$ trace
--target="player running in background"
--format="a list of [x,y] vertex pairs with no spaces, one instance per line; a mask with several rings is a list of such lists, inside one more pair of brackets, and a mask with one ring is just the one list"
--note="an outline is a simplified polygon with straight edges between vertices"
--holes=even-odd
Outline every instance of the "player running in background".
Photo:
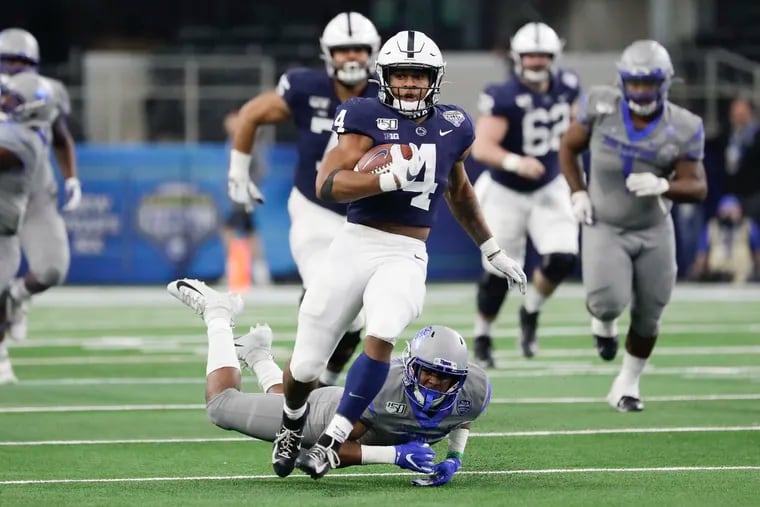
[[[315,192],[317,169],[326,152],[337,143],[337,136],[330,130],[337,106],[354,97],[373,97],[377,95],[377,85],[368,81],[380,44],[380,38],[372,22],[357,12],[343,12],[334,17],[326,26],[320,39],[320,46],[326,70],[297,68],[288,71],[282,76],[276,89],[261,94],[247,102],[240,110],[230,158],[229,175],[229,196],[233,201],[250,207],[256,201],[262,201],[263,197],[251,180],[248,173],[253,145],[258,126],[281,123],[292,117],[298,130],[298,157],[294,185],[287,203],[291,224],[289,237],[291,253],[296,264],[305,290],[312,284],[325,257],[329,246],[345,221],[346,203],[326,202],[318,198]],[[322,384],[333,385],[359,343],[364,320],[360,313],[348,328],[320,378]]]
[[[608,403],[622,412],[643,410],[639,387],[640,377],[658,337],[662,313],[670,299],[676,278],[675,236],[670,211],[673,202],[698,202],[705,199],[707,188],[703,164],[704,134],[702,119],[667,100],[674,71],[667,49],[654,40],[638,40],[624,50],[618,63],[618,86],[595,87],[583,98],[578,115],[562,139],[560,150],[561,169],[571,188],[574,212],[582,224],[582,270],[588,310],[592,317],[591,327],[599,355],[607,361],[615,358],[618,346],[617,319],[630,302],[631,319],[621,371],[615,379],[608,396]],[[588,187],[577,157],[587,148],[592,153]]]
[[[537,350],[537,329],[539,313],[544,303],[564,278],[573,272],[577,260],[578,246],[578,226],[573,216],[566,181],[559,176],[558,153],[559,139],[568,127],[579,92],[579,80],[575,74],[557,67],[563,44],[553,29],[542,23],[529,23],[517,30],[510,43],[514,73],[507,82],[486,86],[479,101],[480,116],[477,121],[472,152],[474,158],[488,166],[489,170],[483,173],[474,185],[485,218],[499,243],[512,258],[524,262],[528,234],[541,257],[541,265],[533,271],[532,281],[519,312],[519,341],[524,357],[533,357]],[[492,326],[506,297],[507,283],[490,264],[487,259],[483,258],[484,273],[478,284],[474,348],[475,357],[485,366],[493,367]]]
[[52,90],[48,81],[34,73],[21,73],[3,78],[0,84],[0,110],[5,118],[0,124],[0,384],[12,383],[17,381],[12,368],[5,341],[11,323],[9,318],[14,307],[8,289],[18,269],[21,260],[19,233],[37,174],[45,169],[47,161],[47,147],[45,143],[45,131],[55,112]]
[[[22,249],[30,268],[23,277],[14,279],[7,289],[10,309],[8,317],[10,324],[7,334],[14,341],[24,340],[28,332],[28,314],[31,297],[63,283],[68,272],[70,261],[69,243],[65,223],[58,210],[58,190],[49,156],[45,155],[44,169],[36,173],[23,221],[19,233]],[[67,118],[71,111],[69,95],[65,87],[59,80],[43,77],[52,91],[51,101],[54,107],[54,113],[43,126],[35,117],[34,127],[39,130],[48,149],[52,149],[63,177],[66,195],[63,211],[75,210],[81,202],[81,186],[78,180],[74,140],[67,125]],[[0,74],[11,75],[27,72],[37,73],[40,60],[38,43],[32,33],[16,28],[9,28],[0,32]]]
[[[430,326],[419,331],[409,344],[403,357],[393,361],[385,384],[353,427],[349,440],[340,448],[339,459],[342,466],[377,464],[395,464],[402,468],[429,475],[412,481],[417,486],[436,486],[448,483],[461,465],[471,423],[484,412],[490,400],[491,385],[484,371],[468,362],[468,352],[464,339],[454,330],[441,326]],[[243,302],[239,295],[220,293],[196,280],[182,279],[169,283],[167,291],[204,318],[209,342],[206,384],[207,415],[219,427],[271,442],[277,437],[284,400],[282,394],[282,371],[273,360],[271,353],[272,331],[267,325],[257,326],[241,337],[233,338],[231,321],[242,310]],[[309,396],[310,411],[302,428],[306,445],[314,444],[337,409],[343,392],[341,387],[330,386],[313,390]],[[257,378],[262,393],[244,393],[240,391],[241,379],[239,360],[244,362]],[[448,452],[446,458],[437,463],[430,445],[448,437]]]

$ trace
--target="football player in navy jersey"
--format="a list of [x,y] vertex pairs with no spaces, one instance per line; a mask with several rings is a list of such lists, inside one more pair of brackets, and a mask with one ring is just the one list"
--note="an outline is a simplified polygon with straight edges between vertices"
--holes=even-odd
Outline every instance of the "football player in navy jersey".
[[[321,200],[315,194],[315,181],[318,166],[328,150],[337,143],[337,135],[332,132],[332,120],[338,105],[353,97],[373,97],[377,95],[377,85],[369,80],[380,43],[380,38],[372,22],[361,14],[354,12],[345,12],[337,15],[327,24],[320,39],[320,47],[327,70],[298,68],[287,71],[280,79],[276,90],[265,92],[246,103],[241,109],[230,158],[228,189],[231,200],[250,207],[257,201],[263,203],[263,197],[256,186],[250,179],[248,171],[256,132],[260,125],[280,123],[292,117],[298,129],[298,157],[294,185],[288,203],[291,225],[289,237],[290,248],[305,290],[311,285],[333,239],[345,221],[346,204]],[[351,357],[359,341],[364,316],[360,313],[348,329],[319,380],[322,384],[331,385],[335,383],[342,369]]]
[[[578,251],[578,226],[573,214],[568,187],[564,178],[559,178],[558,157],[559,139],[570,123],[571,113],[579,94],[579,82],[576,74],[555,67],[562,50],[562,42],[553,29],[542,23],[528,23],[517,31],[510,42],[514,74],[507,82],[487,86],[479,99],[480,116],[475,127],[476,137],[472,150],[473,157],[490,168],[475,182],[475,190],[486,220],[500,245],[504,245],[509,256],[524,262],[527,233],[542,258],[541,265],[533,273],[532,282],[519,312],[520,332],[519,340],[524,357],[533,357],[537,348],[536,328],[541,307],[562,280],[575,269]],[[474,348],[475,356],[484,366],[493,367],[492,346],[492,325],[506,297],[507,285],[487,259],[483,258],[484,273],[478,285]]]
[[[316,480],[340,463],[338,450],[369,403],[376,397],[388,375],[390,358],[396,339],[422,311],[425,293],[427,255],[425,243],[443,197],[456,218],[500,274],[523,289],[526,279],[519,263],[508,257],[498,246],[482,216],[464,166],[475,134],[470,116],[458,106],[438,104],[445,65],[437,44],[419,31],[401,31],[386,42],[378,54],[377,67],[380,90],[376,98],[353,98],[337,108],[332,128],[339,136],[337,146],[328,152],[319,169],[315,187],[320,198],[329,202],[349,202],[347,222],[334,240],[314,283],[308,287],[300,309],[294,350],[284,376],[285,402],[281,427],[274,442],[273,466],[277,475],[288,476],[296,465]],[[304,425],[309,411],[308,396],[341,336],[363,306],[366,317],[364,348],[347,373],[345,389],[335,415],[310,451],[299,458]],[[391,149],[392,161],[383,175],[352,171],[367,150],[390,141],[397,143]],[[408,144],[413,152],[410,159],[404,158],[399,144]]]

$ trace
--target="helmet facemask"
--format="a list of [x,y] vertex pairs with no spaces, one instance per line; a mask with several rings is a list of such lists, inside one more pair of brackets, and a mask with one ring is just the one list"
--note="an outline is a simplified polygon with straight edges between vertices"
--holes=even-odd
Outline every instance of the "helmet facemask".
[[[371,21],[359,13],[353,12],[344,12],[335,16],[326,26],[320,38],[321,59],[325,62],[326,71],[329,76],[336,79],[345,86],[352,87],[369,78],[380,44],[380,37]],[[352,61],[336,64],[334,57],[334,51],[344,49],[356,49],[367,50],[369,57],[364,62]]]
[[[639,75],[620,72],[620,86],[627,105],[635,114],[642,116],[649,116],[655,113],[662,105],[667,97],[668,86],[666,77],[659,71],[653,73],[644,75]],[[645,91],[641,91],[631,90],[630,87],[638,87],[645,88]]]
[[[418,118],[426,115],[433,106],[439,102],[441,83],[443,74],[442,69],[424,65],[414,64],[397,64],[393,65],[378,66],[378,74],[381,86],[380,95],[380,100],[387,105],[397,110],[402,114],[410,118]],[[423,73],[428,77],[427,87],[401,86],[391,86],[391,76],[395,73],[410,73],[414,74]],[[411,95],[409,91],[416,91],[417,98],[405,97],[403,95]]]
[[[368,79],[370,75],[370,66],[372,54],[372,48],[368,46],[345,46],[343,47],[334,47],[330,48],[330,57],[325,60],[327,72],[331,77],[335,77],[339,82],[348,87],[352,87]],[[346,61],[341,64],[337,64],[334,57],[334,51],[347,50],[350,49],[358,49],[367,52],[368,57],[365,61],[350,60]]]

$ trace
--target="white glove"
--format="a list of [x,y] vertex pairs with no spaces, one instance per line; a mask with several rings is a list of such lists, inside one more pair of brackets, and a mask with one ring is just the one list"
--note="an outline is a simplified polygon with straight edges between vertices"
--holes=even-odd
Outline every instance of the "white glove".
[[80,206],[82,194],[80,181],[75,177],[71,177],[64,180],[64,185],[66,193],[66,201],[62,209],[64,211],[69,211],[74,210]]
[[578,222],[588,225],[594,225],[593,208],[587,191],[582,190],[571,193],[572,208],[574,215]]
[[407,160],[402,154],[400,145],[394,144],[390,149],[391,163],[388,167],[388,172],[380,175],[380,188],[385,192],[399,190],[407,187],[414,181],[424,165],[424,161],[421,156],[418,148],[415,144],[410,143],[412,154],[411,158]]
[[481,251],[492,266],[508,280],[510,289],[512,284],[516,283],[521,293],[525,294],[527,282],[527,277],[522,268],[520,263],[511,258],[499,247],[494,238],[491,238],[479,246]]
[[265,202],[263,195],[256,185],[250,180],[249,171],[251,156],[233,149],[231,150],[230,163],[228,174],[228,195],[232,201],[246,206],[247,209],[252,209],[254,202],[261,204]]
[[637,197],[652,196],[658,196],[668,191],[670,187],[668,180],[649,172],[638,173],[630,174],[626,180],[626,186],[628,190],[634,193]]

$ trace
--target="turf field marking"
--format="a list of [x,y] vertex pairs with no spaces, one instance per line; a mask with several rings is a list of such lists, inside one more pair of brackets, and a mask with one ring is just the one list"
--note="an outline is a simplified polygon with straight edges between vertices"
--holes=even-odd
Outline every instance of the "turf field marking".
[[[608,473],[654,473],[752,471],[760,470],[760,466],[675,466],[671,467],[601,468],[574,468],[505,470],[491,471],[460,471],[456,475],[522,475],[545,474]],[[69,484],[76,483],[113,483],[138,482],[212,481],[229,480],[257,480],[280,479],[277,475],[264,474],[266,475],[203,476],[175,477],[135,477],[113,478],[76,479],[0,480],[0,485]],[[418,477],[418,474],[407,472],[365,473],[347,473],[335,472],[324,477],[328,479],[348,478],[385,477]],[[292,478],[309,479],[309,475],[292,475]]]
[[[714,432],[741,432],[760,431],[760,426],[708,426],[706,427],[673,427],[651,428],[622,428],[571,430],[545,430],[531,431],[471,433],[469,437],[478,438],[531,437],[558,436],[568,436],[633,434],[676,433]],[[0,441],[0,446],[13,447],[102,445],[140,444],[208,443],[215,442],[234,442],[258,440],[250,437],[202,437],[198,438],[132,439],[71,440],[27,441]]]
[[[146,411],[161,410],[205,410],[205,404],[126,404],[124,405],[76,405],[54,406],[12,406],[0,407],[0,414],[7,413],[41,413],[94,412]],[[645,402],[674,402],[695,401],[699,402],[722,401],[745,401],[760,400],[760,394],[749,393],[745,394],[685,395],[659,396],[646,397]],[[491,404],[572,404],[595,403],[606,403],[606,399],[599,397],[538,397],[536,398],[495,398],[491,400]]]

